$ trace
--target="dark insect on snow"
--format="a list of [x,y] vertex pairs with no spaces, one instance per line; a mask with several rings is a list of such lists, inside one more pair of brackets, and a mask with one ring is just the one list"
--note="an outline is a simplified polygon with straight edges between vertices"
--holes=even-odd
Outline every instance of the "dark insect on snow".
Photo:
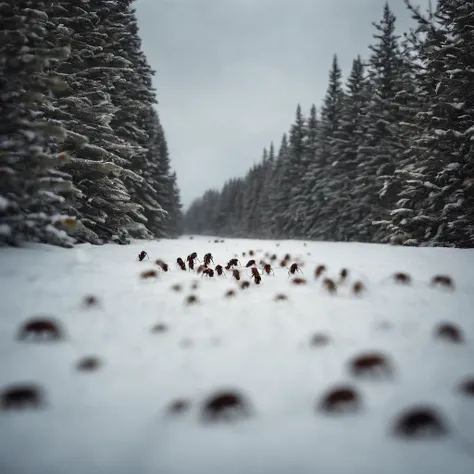
[[341,269],[339,276],[340,277],[340,281],[345,281],[348,276],[348,269],[346,268],[342,268],[344,269]]
[[209,268],[205,268],[202,272],[203,276],[205,275],[209,277],[214,277],[214,270],[213,270]]
[[78,361],[76,365],[77,370],[84,371],[92,371],[97,370],[100,366],[101,364],[100,359],[94,356],[87,356]]
[[442,323],[436,327],[435,331],[435,335],[439,338],[454,343],[460,343],[464,342],[464,338],[461,329],[457,326],[451,323]]
[[168,264],[163,261],[164,260],[158,259],[155,262],[155,264],[161,268],[164,272],[168,272],[169,268]]
[[256,265],[256,261],[253,259],[252,259],[248,261],[246,265],[247,268],[251,267],[252,265]]
[[270,264],[267,263],[263,265],[263,270],[268,276],[270,273],[274,274],[273,270]]
[[323,281],[323,285],[328,292],[332,294],[336,293],[337,288],[336,284],[332,279],[326,278]]
[[277,294],[274,299],[276,300],[274,301],[281,301],[286,300],[288,299],[287,295],[280,293],[281,294]]
[[319,278],[322,274],[322,273],[326,271],[326,266],[322,264],[316,267],[314,274],[315,274],[315,278]]
[[369,376],[375,378],[385,378],[393,376],[393,368],[387,357],[380,353],[370,352],[361,354],[353,358],[349,362],[349,370],[352,375],[358,377],[365,377]]
[[349,386],[338,386],[340,387],[335,387],[328,391],[318,402],[317,406],[319,410],[326,412],[334,413],[353,412],[359,410],[361,406],[360,396],[354,387]]
[[198,266],[196,271],[199,275],[201,273],[207,268],[206,265],[202,264]]
[[256,284],[260,284],[261,280],[261,277],[259,272],[257,268],[256,267],[252,267],[251,270],[251,276]]
[[202,417],[204,421],[212,422],[219,421],[232,421],[244,417],[250,416],[251,412],[249,402],[239,393],[232,391],[222,391],[211,395],[204,403],[202,409]]
[[303,273],[301,269],[298,265],[297,263],[293,263],[290,267],[288,274],[289,276],[290,274],[292,275],[296,273],[298,271],[302,273]]
[[44,395],[43,391],[39,386],[32,384],[16,384],[4,388],[1,393],[0,403],[2,410],[10,410],[28,408],[39,408],[45,405]]
[[242,290],[243,289],[249,288],[250,284],[248,281],[243,281],[240,286]]
[[204,255],[203,261],[206,266],[210,265],[211,261],[214,263],[211,253],[208,253]]
[[32,338],[36,340],[55,340],[62,339],[64,335],[62,330],[58,322],[48,318],[34,318],[24,323],[20,329],[18,336],[19,341]]
[[198,299],[196,295],[189,295],[186,300],[186,303],[189,305],[194,304],[198,302]]
[[146,256],[148,259],[148,255],[145,251],[141,251],[138,255],[136,260],[143,261]]
[[236,294],[234,290],[230,289],[225,293],[225,295],[227,298],[234,297]]
[[238,266],[239,263],[237,258],[232,258],[234,259],[230,259],[227,264],[228,269],[229,269],[234,266]]
[[454,283],[451,277],[447,275],[436,275],[432,278],[431,282],[431,286],[438,286],[447,288],[452,289],[454,289]]
[[411,276],[406,273],[402,272],[398,272],[393,274],[393,278],[395,282],[400,284],[409,285],[411,282],[412,281]]
[[232,272],[233,278],[237,280],[237,281],[240,280],[240,273],[238,269],[234,269]]
[[180,292],[182,290],[182,286],[179,284],[175,284],[171,286],[171,288],[173,291]]
[[151,331],[154,333],[162,333],[167,331],[168,330],[168,326],[166,324],[162,323],[157,323],[156,325],[152,327]]
[[303,278],[296,277],[291,280],[293,284],[298,285],[303,285],[307,283],[307,280]]
[[249,254],[250,256],[254,256],[255,254],[254,250],[249,250]]
[[357,281],[353,284],[352,289],[352,290],[355,295],[360,295],[364,290],[365,292],[365,286],[361,281]]
[[329,338],[327,335],[320,333],[316,333],[311,337],[310,341],[310,345],[313,346],[319,346],[317,347],[325,346],[329,344]]
[[94,307],[99,305],[99,301],[97,297],[93,295],[88,295],[84,297],[82,305],[83,307],[88,308]]
[[178,257],[177,260],[177,264],[181,270],[186,271],[186,267],[184,261],[183,262],[182,258]]
[[392,432],[397,436],[413,439],[420,438],[429,438],[438,437],[448,434],[448,429],[446,423],[438,411],[431,407],[427,406],[420,406],[407,409],[396,417],[395,421],[392,428]]
[[215,270],[218,275],[218,276],[222,276],[223,274],[223,267],[221,265],[217,265],[215,268]]
[[141,279],[144,279],[157,278],[158,276],[157,272],[154,270],[147,270],[149,271],[145,271],[140,274]]

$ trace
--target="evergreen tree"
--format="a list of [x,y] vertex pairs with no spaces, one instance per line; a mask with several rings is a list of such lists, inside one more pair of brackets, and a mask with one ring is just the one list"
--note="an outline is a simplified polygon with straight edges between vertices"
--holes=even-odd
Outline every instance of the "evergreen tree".
[[334,132],[333,153],[336,158],[334,166],[334,180],[337,187],[332,194],[334,198],[331,208],[336,227],[333,239],[345,241],[357,239],[356,225],[363,217],[360,212],[360,206],[355,194],[354,184],[357,179],[359,173],[357,160],[358,150],[365,136],[365,123],[363,117],[370,99],[370,95],[362,59],[359,55],[353,62],[351,71],[346,84],[346,89],[343,101],[339,128]]
[[303,177],[307,171],[306,134],[306,122],[302,112],[300,104],[298,104],[294,124],[290,127],[289,140],[288,159],[285,163],[285,178],[288,184],[288,195],[287,193],[288,204],[282,216],[283,222],[282,230],[284,235],[289,238],[299,238],[303,236],[302,228],[305,220],[305,214],[301,212],[300,199],[300,188],[302,184]]
[[57,169],[67,161],[67,155],[51,153],[50,144],[54,139],[59,141],[65,138],[66,131],[61,125],[48,123],[44,116],[44,110],[51,107],[52,94],[64,85],[52,72],[53,66],[67,58],[70,49],[61,46],[55,32],[55,26],[46,13],[47,0],[8,0],[0,3],[0,100],[2,111],[0,118],[0,218],[0,243],[18,245],[26,241],[34,241],[66,246],[71,246],[74,242],[64,230],[76,221],[68,216],[70,209],[66,197],[75,191],[68,174]]
[[261,209],[261,238],[272,238],[272,218],[274,210],[273,206],[272,197],[276,193],[275,182],[275,155],[273,142],[271,142],[266,160],[263,161],[263,185],[261,201],[260,205]]
[[271,228],[272,234],[275,238],[285,238],[284,230],[285,226],[286,211],[288,207],[288,197],[291,190],[291,183],[286,174],[289,164],[289,150],[286,132],[282,138],[275,166],[274,181],[275,185],[274,189],[274,193],[271,197],[274,209]]
[[374,25],[377,31],[374,36],[378,43],[371,46],[372,53],[369,60],[368,68],[370,88],[372,92],[372,96],[365,113],[366,129],[364,142],[359,148],[358,162],[360,172],[356,182],[356,198],[360,202],[361,212],[364,216],[360,223],[356,226],[358,238],[365,241],[379,241],[383,235],[383,226],[380,231],[375,225],[379,221],[387,221],[396,201],[397,195],[389,188],[380,194],[385,182],[389,181],[393,176],[403,150],[403,143],[401,139],[400,124],[403,118],[400,109],[400,103],[397,99],[397,94],[402,90],[399,78],[402,71],[402,63],[399,44],[399,38],[395,33],[395,25],[396,19],[387,2],[384,7],[382,20]]
[[297,215],[305,217],[301,223],[301,231],[303,236],[307,236],[312,225],[316,219],[318,209],[315,196],[313,189],[315,185],[318,168],[319,142],[320,132],[316,106],[313,104],[310,109],[309,117],[306,125],[307,129],[306,133],[307,137],[306,146],[306,158],[307,168],[297,189],[297,196],[298,204]]
[[411,169],[403,170],[412,177],[405,182],[401,195],[406,199],[402,202],[410,211],[398,224],[408,242],[413,244],[467,247],[472,247],[474,242],[473,180],[474,92],[472,88],[472,73],[474,37],[474,27],[472,22],[474,7],[470,2],[440,0],[432,22],[416,14],[426,38],[422,46],[422,58],[427,68],[423,82],[429,94],[425,109],[417,115],[417,132],[413,145],[417,153],[417,160]]
[[337,200],[337,183],[330,184],[333,177],[333,164],[336,160],[334,153],[335,135],[340,126],[344,93],[342,89],[341,72],[336,54],[334,55],[329,76],[329,83],[321,111],[321,118],[319,126],[318,149],[317,159],[313,160],[305,180],[312,195],[314,204],[308,217],[308,234],[310,238],[331,239],[331,234],[334,230],[334,219],[333,210],[330,206],[330,200]]
[[[117,136],[130,145],[128,149],[130,153],[128,168],[144,179],[140,183],[133,179],[125,179],[124,182],[133,201],[141,206],[142,212],[133,212],[136,223],[127,227],[128,232],[135,237],[150,237],[150,230],[154,236],[167,235],[171,230],[166,228],[163,209],[157,198],[156,191],[161,185],[155,173],[155,162],[160,159],[168,163],[170,158],[156,156],[155,146],[157,139],[161,142],[165,140],[162,128],[153,105],[157,102],[151,78],[154,74],[142,52],[135,11],[130,7],[134,0],[118,0],[109,8],[102,11],[101,20],[108,33],[107,49],[112,53],[119,51],[127,67],[122,69],[123,80],[117,82],[111,93],[111,100],[117,109],[111,121],[111,125]],[[174,205],[173,182],[169,169],[165,169],[163,177],[166,181],[167,206],[170,210]],[[175,218],[170,217],[169,226]],[[160,151],[167,154],[167,150],[163,151],[159,145]]]
[[125,179],[143,182],[142,178],[128,168],[134,145],[119,138],[111,126],[111,122],[118,108],[113,104],[111,94],[117,83],[126,80],[124,74],[129,64],[118,49],[114,50],[106,46],[111,39],[107,24],[103,20],[112,10],[115,3],[83,0],[58,0],[50,11],[55,23],[60,26],[57,31],[58,38],[67,38],[71,44],[71,56],[57,68],[58,74],[68,87],[63,89],[47,116],[52,124],[64,124],[67,130],[66,139],[61,150],[71,155],[67,168],[82,195],[74,204],[83,225],[77,229],[75,236],[80,240],[98,243],[114,240],[120,243],[128,243],[127,229],[136,225],[143,207],[133,202],[124,183]]

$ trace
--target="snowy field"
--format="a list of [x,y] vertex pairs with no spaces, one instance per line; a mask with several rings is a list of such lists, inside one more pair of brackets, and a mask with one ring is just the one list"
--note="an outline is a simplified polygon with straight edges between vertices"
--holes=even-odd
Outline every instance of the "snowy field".
[[[0,249],[1,316],[0,321],[0,389],[3,395],[0,416],[0,474],[264,474],[358,474],[474,474],[474,250],[406,248],[377,245],[283,241],[279,242],[200,237],[154,242],[136,242],[129,246],[102,246],[80,245],[71,250],[38,245],[22,249]],[[194,251],[200,260],[210,251],[216,266],[236,257],[244,266],[250,258],[271,262],[275,274],[263,275],[260,285],[255,284],[248,269],[240,268],[241,282],[234,281],[230,270],[223,276],[206,277],[177,268],[176,257],[185,258]],[[35,317],[57,321],[60,339],[49,340],[31,330],[18,339],[23,324]],[[302,269],[293,276],[278,263],[288,254]],[[430,285],[434,275],[450,275],[453,286]],[[80,370],[77,363],[87,356],[98,357],[99,365]],[[413,279],[407,284],[393,279],[394,272],[405,272]],[[37,406],[17,408],[22,396],[37,402]],[[324,405],[324,397],[338,387],[347,387],[347,392],[335,393]],[[163,272],[154,262],[160,258],[169,264],[169,272]],[[157,278],[141,279],[142,271],[156,270]],[[328,267],[317,279],[313,271],[321,263]],[[323,282],[326,277],[337,283],[335,293]],[[230,394],[209,404],[210,399],[223,391]],[[150,258],[138,262],[136,257],[144,249]],[[370,355],[354,367],[351,362],[363,354]],[[348,277],[341,281],[340,270],[347,267]],[[31,392],[14,392],[22,386],[31,387]],[[189,295],[197,296],[197,303],[187,304]],[[293,277],[306,279],[301,285],[294,284]],[[247,289],[239,287],[243,280],[251,282]],[[235,402],[234,411],[224,401]],[[288,299],[274,300],[279,293]],[[357,279],[362,285],[354,292]]]

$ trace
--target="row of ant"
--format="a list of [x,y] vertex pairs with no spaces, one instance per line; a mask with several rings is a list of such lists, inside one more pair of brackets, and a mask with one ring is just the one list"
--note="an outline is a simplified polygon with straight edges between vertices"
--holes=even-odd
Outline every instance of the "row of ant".
[[[213,269],[208,267],[214,261],[211,253],[204,254],[203,263],[196,268],[197,273],[205,275],[212,278],[216,272],[218,276],[225,276],[224,269],[228,271],[231,270],[233,279],[240,280],[240,271],[233,267],[241,266],[239,260],[235,258],[230,259],[225,267],[218,265]],[[258,271],[256,259],[250,259],[244,267],[251,269],[251,276],[258,285],[261,281],[261,275],[265,274],[269,275],[274,273],[270,264],[262,261],[262,274]],[[186,257],[190,271],[195,269],[195,260],[202,262],[198,259],[196,251]],[[289,267],[288,276],[293,275],[298,271],[302,273],[301,269],[296,262]],[[186,271],[186,265],[182,257],[177,257],[176,264],[181,270]],[[156,264],[166,272],[169,270],[169,266],[161,260],[156,260]],[[137,259],[141,261],[145,259],[145,257],[149,258],[147,252],[143,251],[138,255]],[[283,260],[286,262],[286,258]]]

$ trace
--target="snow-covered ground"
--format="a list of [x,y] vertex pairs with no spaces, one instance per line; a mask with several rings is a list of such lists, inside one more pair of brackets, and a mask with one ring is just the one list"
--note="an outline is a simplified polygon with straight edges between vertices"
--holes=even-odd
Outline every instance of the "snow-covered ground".
[[[157,242],[136,242],[129,246],[79,246],[70,250],[37,245],[22,249],[0,249],[0,387],[5,405],[8,389],[15,384],[36,384],[43,391],[45,404],[39,408],[0,410],[0,472],[4,474],[133,474],[281,474],[331,473],[344,474],[435,474],[474,473],[474,395],[462,392],[458,385],[474,375],[474,250],[407,248],[378,245],[285,241],[278,242],[227,239],[216,242],[214,237],[184,238]],[[200,259],[210,251],[216,264],[224,264],[236,255],[243,265],[249,260],[248,250],[255,250],[257,262],[276,252],[279,261],[289,252],[291,263],[300,262],[306,284],[295,285],[286,270],[273,261],[274,275],[263,276],[260,286],[251,281],[250,271],[242,270],[242,279],[252,282],[245,290],[231,276],[210,278],[179,270],[175,262],[195,251]],[[395,436],[393,429],[400,414],[420,405],[433,407],[446,431],[435,438]],[[222,390],[242,394],[248,413],[229,421],[203,419],[204,406],[209,397]],[[321,398],[332,388],[342,385],[353,387],[361,398],[358,410],[331,414],[320,409]],[[35,316],[59,320],[66,336],[56,341],[17,338],[21,325]],[[392,376],[379,373],[366,377],[351,373],[350,360],[361,354],[375,351],[385,356],[393,371]],[[461,332],[461,342],[435,336],[437,326],[445,322],[454,324]],[[344,266],[350,273],[333,295],[321,283],[325,277],[336,279]],[[96,371],[78,371],[75,364],[84,356],[97,356],[102,363]],[[433,275],[450,275],[455,289],[430,286]],[[393,272],[406,272],[414,279],[410,285],[397,284],[392,278]],[[189,407],[176,414],[169,411],[170,404],[179,399],[189,402]],[[154,261],[159,258],[170,264],[170,272],[160,272]],[[158,278],[140,279],[141,271],[158,269]],[[315,333],[327,336],[327,344],[310,344]],[[316,280],[313,269],[324,263],[329,270]],[[97,297],[99,305],[87,307],[83,301],[88,294]],[[360,279],[366,290],[354,295],[352,285]],[[151,259],[140,262],[135,257],[144,249]],[[407,428],[423,428],[423,420],[414,420]],[[186,304],[190,294],[197,295],[198,304]],[[285,294],[288,299],[275,301],[276,294]],[[236,293],[232,298],[224,295],[232,288]],[[160,322],[162,331],[150,331]]]

